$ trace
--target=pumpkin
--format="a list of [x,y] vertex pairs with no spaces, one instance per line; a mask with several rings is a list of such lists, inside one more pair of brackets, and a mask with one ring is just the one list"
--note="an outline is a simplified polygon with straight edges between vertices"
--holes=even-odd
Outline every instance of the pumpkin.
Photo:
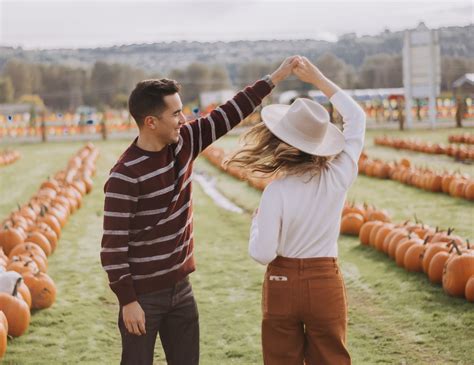
[[22,235],[18,229],[6,226],[4,226],[4,227],[0,232],[0,247],[2,247],[6,255],[8,255],[11,250],[17,245],[23,242],[24,240],[23,236]]
[[25,242],[21,244],[16,246],[10,253],[9,257],[10,259],[14,256],[18,256],[24,254],[28,255],[29,254],[34,254],[42,257],[46,260],[46,255],[39,245],[35,243],[31,242]]
[[26,241],[34,243],[38,245],[44,252],[46,256],[50,255],[52,251],[51,246],[48,240],[41,232],[37,231],[32,231],[27,237]]
[[360,230],[362,226],[364,223],[364,218],[361,214],[355,213],[349,213],[344,216],[341,221],[341,230],[340,228],[341,233],[345,234],[354,235],[359,235]]
[[369,245],[374,247],[375,243],[375,239],[379,230],[384,226],[384,223],[382,221],[378,221],[382,224],[374,226],[370,233],[369,238]]
[[473,179],[469,181],[465,187],[464,192],[464,197],[469,200],[474,200],[474,179]]
[[0,310],[0,357],[1,359],[4,355],[6,351],[7,347],[8,324],[8,323],[7,319],[3,311]]
[[24,256],[13,256],[10,260],[6,268],[7,271],[15,271],[22,275],[28,272],[35,272],[39,270],[39,269],[36,263],[32,260]]
[[407,271],[414,272],[423,272],[422,259],[422,254],[425,249],[426,245],[426,240],[421,243],[418,242],[410,246],[405,253],[403,261],[403,265]]
[[453,243],[455,250],[452,257],[447,260],[444,267],[442,279],[443,290],[449,295],[454,296],[464,296],[466,284],[469,279],[474,273],[474,252],[462,253],[456,244],[457,243]]
[[54,281],[46,274],[39,271],[34,273],[24,273],[24,279],[26,284],[30,290],[32,298],[32,308],[38,309],[47,308],[51,306],[55,302],[56,296],[56,287]]
[[384,210],[375,210],[368,216],[368,220],[370,221],[374,220],[378,221],[389,222],[391,221],[389,214]]
[[375,236],[374,242],[374,246],[377,250],[382,251],[384,251],[384,242],[387,235],[393,231],[394,227],[394,225],[390,223],[385,223],[377,232]]
[[401,267],[404,267],[404,263],[405,255],[409,248],[414,245],[419,244],[423,244],[423,240],[419,239],[421,238],[415,237],[417,238],[412,238],[405,241],[399,244],[396,249],[395,256],[395,260],[397,265]]
[[466,284],[465,291],[465,296],[468,301],[473,302],[474,302],[474,276],[471,276],[467,282]]
[[0,310],[3,311],[8,322],[8,334],[15,337],[21,336],[28,328],[30,321],[30,309],[25,301],[21,298],[21,294],[18,293],[18,288],[21,283],[22,279],[18,278],[11,293],[0,292]]
[[422,254],[422,267],[424,272],[428,274],[428,271],[430,263],[434,256],[439,252],[448,252],[449,250],[449,244],[447,244],[443,242],[433,242],[429,244],[428,244]]
[[449,257],[449,253],[444,251],[440,251],[434,255],[430,262],[428,270],[428,277],[431,282],[435,284],[441,284],[442,282],[444,266]]
[[362,226],[359,233],[359,237],[361,244],[366,245],[370,244],[369,243],[369,239],[371,230],[377,225],[381,225],[382,223],[383,222],[375,221],[366,221]]

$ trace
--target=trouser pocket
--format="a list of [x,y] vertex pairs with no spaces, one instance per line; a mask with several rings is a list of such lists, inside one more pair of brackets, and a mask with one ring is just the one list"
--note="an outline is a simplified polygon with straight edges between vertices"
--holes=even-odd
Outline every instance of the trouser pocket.
[[312,318],[321,321],[332,321],[342,319],[346,317],[346,308],[347,304],[344,292],[344,284],[341,276],[337,274],[332,274],[324,276],[312,278],[308,280],[308,286],[310,306],[310,313]]
[[265,276],[262,294],[262,310],[264,315],[273,315],[282,316],[291,314],[292,306],[292,281],[287,273],[268,270]]

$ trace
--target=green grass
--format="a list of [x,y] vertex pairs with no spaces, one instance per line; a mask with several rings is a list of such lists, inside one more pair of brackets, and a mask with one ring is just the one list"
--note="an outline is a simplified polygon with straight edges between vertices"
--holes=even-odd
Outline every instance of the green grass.
[[[349,297],[350,318],[348,340],[354,364],[473,364],[474,338],[471,333],[474,323],[474,306],[464,300],[445,295],[440,287],[430,284],[423,274],[408,274],[382,254],[359,244],[355,238],[341,237],[339,244],[341,261]],[[99,257],[102,222],[103,195],[102,188],[110,168],[129,141],[97,142],[101,151],[93,192],[84,199],[84,206],[72,216],[63,233],[57,250],[49,261],[49,272],[58,286],[57,301],[50,309],[34,312],[29,330],[22,337],[10,340],[3,364],[117,364],[120,357],[120,337],[116,326],[117,306],[115,297],[108,287],[106,277],[100,265]],[[202,364],[262,364],[260,348],[260,308],[261,286],[264,268],[248,258],[247,249],[250,214],[235,214],[219,208],[194,184],[195,233],[197,270],[191,277],[200,312]],[[440,194],[429,193],[391,181],[386,181],[360,176],[350,191],[349,198],[372,203],[390,210],[396,222],[411,217],[414,212],[429,225],[455,226],[458,234],[473,238],[474,209],[472,203]],[[0,169],[0,220],[19,204],[25,202],[39,187],[40,181],[66,165],[67,159],[83,144],[79,143],[52,143],[45,145],[14,145],[22,154],[22,158],[14,164]],[[200,158],[194,168],[216,175],[219,190],[250,212],[258,205],[260,193],[244,183],[223,174]],[[368,154],[383,153],[392,158],[408,155],[413,159],[424,158],[420,155],[371,146],[373,132],[369,132],[367,138]],[[472,166],[434,159],[427,160],[430,166],[450,165],[473,175]],[[443,139],[455,129],[416,134],[428,139]],[[228,149],[233,148],[237,138],[229,137],[216,142]],[[157,345],[156,364],[164,364],[162,352]]]

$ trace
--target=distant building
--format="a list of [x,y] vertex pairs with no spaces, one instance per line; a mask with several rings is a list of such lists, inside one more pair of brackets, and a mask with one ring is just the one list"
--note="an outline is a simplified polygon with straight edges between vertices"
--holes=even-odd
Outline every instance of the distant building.
[[455,94],[461,94],[469,96],[474,96],[474,73],[466,73],[452,83],[452,86]]

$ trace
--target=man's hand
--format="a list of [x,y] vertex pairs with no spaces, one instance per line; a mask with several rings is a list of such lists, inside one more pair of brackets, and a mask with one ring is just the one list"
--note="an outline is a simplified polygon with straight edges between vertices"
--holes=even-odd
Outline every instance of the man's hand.
[[294,68],[298,63],[301,59],[301,57],[299,56],[293,56],[285,59],[281,65],[271,74],[271,79],[272,81],[275,85],[281,81],[287,78],[292,72]]
[[138,335],[146,335],[145,324],[145,315],[140,305],[136,300],[124,306],[122,310],[123,320],[126,328],[131,334]]
[[316,84],[324,77],[320,70],[305,57],[301,57],[296,66],[293,70],[293,73],[302,81],[307,83]]

